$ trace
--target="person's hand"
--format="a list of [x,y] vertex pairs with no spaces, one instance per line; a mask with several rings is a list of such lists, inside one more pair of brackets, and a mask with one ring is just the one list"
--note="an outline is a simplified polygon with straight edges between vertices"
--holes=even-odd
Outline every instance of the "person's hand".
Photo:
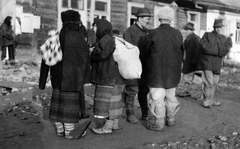
[[90,54],[93,50],[93,47],[91,47],[89,48]]

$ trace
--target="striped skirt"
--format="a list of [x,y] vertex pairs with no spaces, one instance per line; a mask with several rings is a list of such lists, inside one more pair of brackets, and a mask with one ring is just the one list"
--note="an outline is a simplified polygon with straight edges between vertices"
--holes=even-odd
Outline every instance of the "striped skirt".
[[109,117],[109,119],[119,119],[122,114],[122,110],[123,104],[121,94],[122,96],[122,93],[123,85],[107,86],[100,85],[96,85],[94,101],[94,107],[93,111],[95,116]]
[[83,99],[81,99],[81,92],[65,92],[58,89],[53,89],[52,95],[50,108],[49,115],[49,119],[53,121],[61,122],[66,123],[78,123],[81,118],[80,116],[81,108],[81,100],[85,100]]

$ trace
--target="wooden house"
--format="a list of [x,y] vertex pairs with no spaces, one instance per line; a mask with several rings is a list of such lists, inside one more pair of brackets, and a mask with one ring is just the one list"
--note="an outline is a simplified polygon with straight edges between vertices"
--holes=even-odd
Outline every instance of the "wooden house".
[[153,15],[148,28],[155,28],[159,26],[159,22],[157,18],[159,8],[168,5],[175,10],[175,18],[171,25],[180,30],[185,38],[186,34],[182,27],[188,22],[194,23],[195,27],[195,33],[201,37],[206,31],[212,31],[213,27],[213,23],[215,19],[222,19],[225,25],[224,27],[223,34],[227,36],[231,33],[233,33],[233,41],[234,45],[231,51],[238,51],[240,44],[240,4],[239,0],[1,0],[0,5],[0,24],[7,15],[12,15],[14,18],[13,25],[17,34],[19,44],[34,46],[32,45],[37,45],[37,49],[45,41],[49,30],[56,29],[60,30],[62,25],[61,18],[61,12],[69,9],[73,9],[79,11],[83,25],[87,28],[91,28],[91,25],[96,18],[105,18],[111,22],[113,26],[113,28],[118,30],[123,34],[126,29],[132,24],[136,18],[134,14],[137,12],[138,8],[146,7],[150,9]]

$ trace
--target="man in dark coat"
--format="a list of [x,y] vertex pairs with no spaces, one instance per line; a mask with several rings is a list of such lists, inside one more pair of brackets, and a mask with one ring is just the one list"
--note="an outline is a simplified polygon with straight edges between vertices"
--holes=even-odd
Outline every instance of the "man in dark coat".
[[[200,55],[201,51],[201,47],[200,40],[201,38],[194,33],[194,24],[190,22],[184,26],[184,28],[187,32],[187,37],[184,42],[183,47],[184,49],[183,64],[182,70],[184,83],[185,87],[189,84],[191,84],[194,78],[195,72],[197,69],[197,65]],[[188,91],[186,87],[183,91],[178,94],[180,96],[186,96],[191,95],[189,91]],[[188,81],[188,76],[191,76],[191,80]]]
[[[125,81],[126,85],[123,92],[123,98],[125,102],[127,110],[126,112],[127,116],[127,121],[131,123],[137,123],[138,121],[134,114],[134,103],[135,97],[138,93],[138,101],[139,101],[142,113],[142,119],[146,121],[148,114],[148,110],[147,95],[149,91],[146,81],[147,80],[142,79],[143,77],[144,78],[142,73],[141,79],[139,80],[139,87],[138,85],[138,81],[137,79],[133,80],[127,80]],[[140,8],[136,14],[137,18],[137,19],[136,23],[131,26],[127,29],[123,35],[123,38],[130,43],[134,45],[139,47],[140,44],[144,41],[144,37],[147,35],[148,31],[146,28],[149,22],[151,14],[150,10],[146,8]],[[143,66],[144,68],[144,63]]]
[[203,36],[201,40],[202,49],[201,53],[201,57],[198,65],[198,69],[203,70],[203,77],[202,75],[203,83],[203,90],[202,90],[204,98],[203,105],[203,107],[208,108],[212,107],[213,106],[220,106],[222,102],[218,102],[214,100],[214,96],[216,87],[218,84],[221,69],[222,63],[222,58],[227,54],[229,49],[228,47],[228,43],[226,38],[224,35],[220,34],[221,30],[222,26],[223,28],[222,20],[218,19],[220,20],[215,20],[213,27],[215,29],[211,32],[206,32]]
[[151,31],[147,37],[146,41],[146,45],[145,52],[143,54],[147,60],[147,71],[148,85],[150,89],[149,109],[156,118],[155,122],[153,123],[148,122],[147,128],[151,130],[160,131],[164,128],[165,124],[165,118],[167,126],[172,126],[176,124],[175,121],[175,113],[180,109],[180,104],[175,96],[176,87],[178,86],[181,76],[182,54],[182,49],[183,39],[182,35],[180,31],[170,26],[170,22],[174,19],[174,10],[168,6],[166,6],[159,9],[159,13],[158,17],[161,25],[157,28]]

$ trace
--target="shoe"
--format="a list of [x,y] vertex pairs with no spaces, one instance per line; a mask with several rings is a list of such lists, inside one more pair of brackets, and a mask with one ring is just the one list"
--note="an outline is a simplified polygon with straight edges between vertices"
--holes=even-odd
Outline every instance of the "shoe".
[[175,118],[171,118],[167,117],[166,120],[166,125],[171,127],[172,126],[176,125],[176,121]]
[[66,136],[65,135],[65,133],[63,132],[57,132],[57,136],[62,137]]
[[211,105],[214,106],[220,106],[221,104],[221,102],[218,102],[214,100],[211,100]]
[[153,124],[149,122],[148,121],[147,128],[147,129],[155,131],[162,131],[164,128],[164,123],[159,123]]
[[68,134],[69,135],[65,135],[65,138],[68,139],[74,139],[74,137]]
[[86,133],[87,128],[88,128],[92,121],[90,120],[85,121],[84,123],[80,124],[74,126],[74,130],[73,130],[68,134],[70,135],[64,136],[68,139],[70,139],[75,138],[73,139],[78,139],[85,135],[84,133]]
[[100,128],[93,128],[92,131],[97,134],[108,134],[112,133],[113,123],[114,120],[106,120],[105,124]]
[[176,113],[180,110],[180,104],[179,104],[174,108],[176,109],[174,109],[167,107],[166,114],[165,124],[168,126],[172,126],[176,125],[176,122],[175,117]]
[[211,104],[210,100],[205,100],[202,105],[203,107],[207,108],[211,108],[212,104]]
[[191,95],[192,94],[188,91],[187,90],[183,91],[177,94],[179,97],[190,97]]
[[141,120],[147,120],[149,116],[150,118],[151,114],[149,113],[151,113],[149,109],[147,108],[149,107],[142,107],[141,110],[142,115]]
[[128,115],[127,117],[127,121],[130,123],[136,124],[137,122],[138,124],[138,119],[134,116],[136,115]]

